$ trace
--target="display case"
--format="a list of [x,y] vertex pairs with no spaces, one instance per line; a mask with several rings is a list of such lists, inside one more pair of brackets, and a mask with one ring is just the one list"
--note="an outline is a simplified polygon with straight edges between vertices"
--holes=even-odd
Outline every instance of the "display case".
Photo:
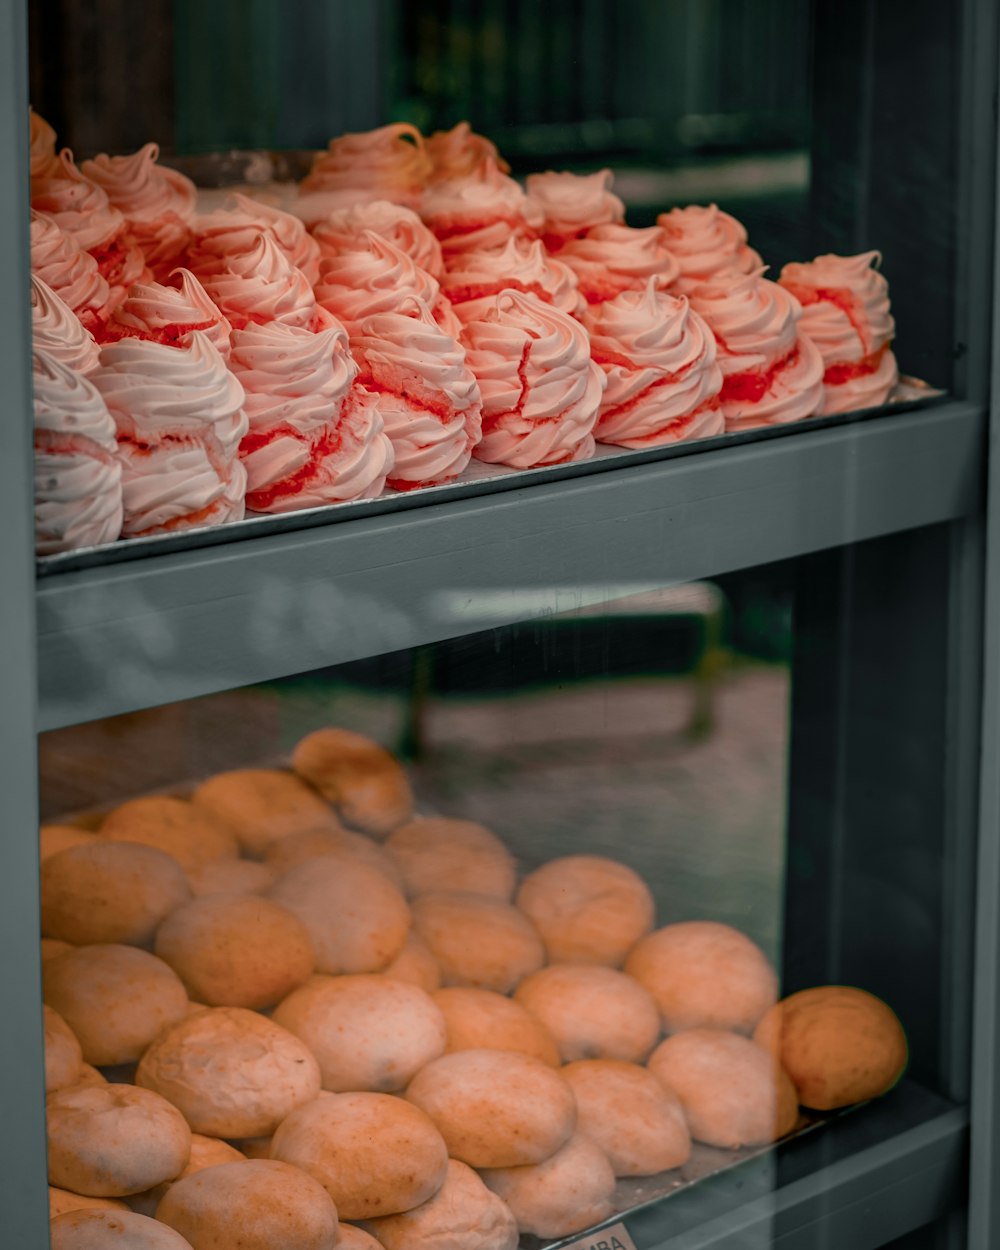
[[[0,863],[0,935],[3,951],[3,1191],[10,1244],[48,1245],[38,824],[71,824],[89,837],[115,805],[145,793],[190,796],[209,775],[245,768],[286,769],[305,736],[334,724],[388,747],[412,788],[414,806],[377,834],[383,839],[408,816],[477,822],[501,837],[522,881],[549,862],[590,855],[626,865],[651,894],[658,926],[707,921],[740,931],[776,970],[782,998],[813,986],[858,986],[891,1006],[909,1043],[905,1076],[881,1097],[802,1113],[771,1142],[698,1142],[687,1163],[622,1180],[591,1221],[559,1233],[523,1231],[522,1250],[740,1250],[898,1247],[902,1250],[992,1250],[1000,1235],[996,1206],[1000,788],[997,781],[997,505],[989,436],[994,355],[998,22],[990,4],[639,4],[614,7],[601,4],[419,4],[236,6],[152,5],[134,26],[117,6],[38,3],[8,5],[0,45],[0,217],[8,266],[0,357],[11,412],[3,461],[5,630],[1,768],[9,816]],[[749,224],[751,239],[775,266],[822,252],[884,251],[906,389],[886,405],[644,450],[609,448],[582,462],[466,474],[442,486],[33,558],[28,178],[29,15],[31,95],[85,155],[160,138],[177,164],[227,182],[263,161],[270,176],[337,132],[406,118],[429,130],[469,118],[497,138],[517,172],[614,164],[633,225],[676,202],[717,198]],[[592,1037],[608,1014],[572,1003],[567,1021],[551,1019],[564,1062],[611,1055]],[[131,113],[115,110],[112,55],[160,85]],[[508,980],[452,970],[445,980],[512,993],[521,977],[561,961],[551,950]],[[543,65],[585,72],[593,91],[551,89]],[[432,929],[407,878],[408,907],[428,945]],[[325,1089],[404,1091],[405,1083],[333,1083]],[[654,1043],[641,1043],[614,1056],[642,1062]],[[320,972],[380,973],[384,961]],[[481,954],[475,923],[460,956]],[[209,1133],[242,1143],[261,1132]],[[255,49],[253,84],[240,64]]]

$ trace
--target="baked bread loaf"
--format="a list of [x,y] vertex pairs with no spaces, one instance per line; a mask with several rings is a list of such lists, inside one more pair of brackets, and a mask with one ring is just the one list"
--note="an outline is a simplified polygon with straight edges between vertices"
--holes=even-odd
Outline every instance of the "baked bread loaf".
[[192,1244],[167,1226],[145,1216],[128,1211],[94,1210],[73,1210],[52,1220],[50,1226],[51,1250],[119,1250],[192,1250]]
[[318,829],[338,829],[339,823],[328,805],[315,791],[292,772],[278,769],[239,769],[218,774],[205,780],[194,790],[191,799],[194,804],[209,811],[233,829],[244,853],[259,859],[275,841],[295,833]]
[[412,900],[413,925],[441,967],[444,984],[476,986],[503,994],[512,991],[524,977],[540,968],[544,962],[544,949],[534,926],[521,912],[503,900],[473,893],[453,891],[426,894]]
[[292,755],[292,767],[337,808],[344,820],[357,829],[382,837],[409,818],[414,803],[406,773],[390,753],[370,738],[344,729],[329,727],[311,733],[299,742]]
[[418,986],[427,992],[432,993],[441,988],[442,976],[440,967],[424,941],[411,929],[404,946],[399,955],[384,969],[383,975]]
[[558,1046],[549,1029],[519,1003],[493,991],[470,987],[450,987],[434,993],[433,1000],[443,1015],[447,1034],[446,1050],[450,1052],[473,1049],[509,1050],[533,1056],[554,1067],[559,1067],[561,1062]]
[[337,1243],[337,1250],[380,1250],[382,1244],[368,1233],[359,1227],[351,1224],[341,1223],[339,1227],[339,1239]]
[[265,893],[275,881],[278,875],[270,865],[247,859],[227,859],[213,862],[189,871],[188,878],[191,890],[195,897],[205,897],[216,894],[238,894],[257,895]]
[[79,1041],[70,1027],[58,1012],[46,1004],[43,1008],[44,1018],[45,1081],[47,1093],[72,1086],[80,1080],[83,1068],[82,1048]]
[[[238,1150],[223,1140],[192,1133],[191,1140],[191,1150],[187,1164],[176,1180],[222,1163],[237,1162],[247,1157]],[[129,1209],[154,1218],[158,1206],[173,1181],[160,1183],[146,1192],[128,1197]]]
[[517,1222],[507,1205],[488,1188],[471,1168],[457,1160],[449,1159],[445,1183],[434,1197],[410,1211],[370,1220],[368,1224],[385,1250],[516,1250],[518,1243]]
[[50,1220],[69,1211],[98,1209],[128,1211],[128,1207],[124,1201],[117,1199],[92,1197],[79,1194],[49,1185],[49,1208]]
[[293,834],[273,844],[266,853],[265,862],[279,875],[302,863],[329,855],[351,858],[365,863],[381,872],[399,889],[403,889],[402,875],[393,857],[380,845],[370,837],[344,829],[322,829]]
[[173,796],[155,795],[129,800],[111,811],[100,826],[100,835],[107,839],[148,845],[172,855],[187,872],[206,864],[237,857],[239,847],[233,830],[210,812],[187,801]]
[[516,871],[514,859],[498,837],[483,826],[467,820],[435,818],[412,820],[391,833],[385,844],[401,871],[406,893],[411,896],[440,891],[461,891],[486,895],[509,901],[515,891]]

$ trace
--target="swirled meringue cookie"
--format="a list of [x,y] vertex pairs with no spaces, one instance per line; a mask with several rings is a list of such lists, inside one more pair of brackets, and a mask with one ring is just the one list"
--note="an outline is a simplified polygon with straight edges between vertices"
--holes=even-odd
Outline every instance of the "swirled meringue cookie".
[[52,354],[36,348],[33,355],[35,446],[35,528],[37,552],[43,555],[115,541],[121,534],[123,513],[122,492],[122,467],[118,460],[114,424],[103,399],[93,383]]
[[416,207],[431,170],[431,161],[427,154],[423,137],[417,128],[405,123],[394,123],[366,132],[345,134],[330,141],[326,151],[317,155],[309,175],[301,183],[300,192],[352,192],[356,200],[368,196]]
[[358,369],[349,351],[347,332],[337,325],[318,332],[273,323],[234,331],[231,369],[244,388],[249,430],[241,442],[240,455],[247,472],[247,506],[255,511],[275,513],[379,495],[393,462],[392,446],[384,432],[377,398],[353,385]]
[[714,203],[707,206],[693,205],[675,208],[658,216],[657,223],[662,230],[664,244],[678,262],[679,274],[673,284],[677,293],[688,293],[694,286],[720,272],[725,271],[745,274],[759,270],[763,263],[758,253],[747,244],[747,230],[738,220],[721,210]]
[[365,230],[371,231],[392,243],[411,258],[417,266],[440,280],[444,268],[440,243],[412,209],[383,200],[376,200],[333,211],[321,222],[314,227],[312,233],[323,257],[331,257],[356,246],[357,240]]
[[31,280],[32,294],[32,327],[33,349],[42,351],[56,358],[64,365],[80,373],[91,372],[98,364],[99,349],[95,339],[72,310],[41,278],[32,272]]
[[88,253],[50,217],[32,209],[30,232],[32,272],[36,274],[71,308],[88,330],[97,331],[111,313],[112,297],[107,281],[100,273],[96,260]]
[[493,251],[468,251],[450,255],[447,269],[442,279],[442,293],[450,300],[461,324],[480,319],[495,303],[496,297],[502,290],[513,289],[532,294],[571,316],[580,317],[586,304],[579,292],[576,274],[566,265],[547,254],[540,240],[530,241],[511,234],[500,249]]
[[449,180],[474,176],[486,161],[492,161],[502,173],[510,173],[510,166],[500,155],[495,144],[484,136],[473,131],[467,121],[461,121],[449,130],[436,131],[426,139],[426,151],[432,163],[430,181]]
[[213,212],[200,215],[192,222],[192,238],[186,254],[186,264],[200,278],[225,272],[229,257],[252,250],[259,234],[269,232],[278,248],[296,268],[300,269],[310,283],[316,282],[321,248],[310,236],[299,218],[278,208],[234,191],[226,200],[222,207]]
[[33,183],[58,175],[59,164],[55,149],[56,133],[52,126],[34,110],[29,108],[30,146],[30,174]]
[[643,291],[628,291],[589,310],[584,320],[590,335],[592,357],[608,379],[595,432],[596,441],[634,448],[644,448],[723,433],[725,426],[719,395],[723,376],[716,360],[716,343],[710,327],[690,308],[687,299],[657,289],[655,277],[649,279]]
[[102,348],[100,366],[92,376],[115,422],[123,468],[124,519],[123,532],[126,536],[154,534],[242,519],[247,475],[238,457],[239,443],[248,430],[243,389],[205,334],[194,330],[186,347],[175,347],[139,339],[125,339]]
[[887,280],[878,271],[882,254],[872,251],[849,257],[828,254],[815,258],[812,262],[787,264],[782,270],[778,283],[798,299],[803,308],[800,327],[818,347],[824,363],[822,414],[826,415],[885,404],[898,380],[898,367],[891,347],[895,334],[895,323],[891,314]]
[[664,246],[662,232],[658,227],[634,228],[621,224],[609,223],[592,227],[579,236],[567,240],[558,253],[558,258],[577,273],[581,293],[589,305],[613,298],[625,290],[643,290],[649,277],[654,277],[659,287],[666,288],[675,280],[679,272],[677,262]]
[[479,382],[483,403],[483,436],[473,453],[478,460],[525,468],[591,458],[595,449],[593,433],[605,384],[604,372],[590,359],[590,345],[585,329],[574,319],[530,294],[508,289],[498,296],[492,309],[479,320],[467,323],[463,335],[469,365]]
[[377,392],[386,430],[393,447],[395,462],[387,484],[398,491],[451,481],[468,466],[473,447],[481,436],[481,399],[478,384],[466,363],[465,349],[439,327],[426,305],[413,298],[402,303],[397,311],[377,314],[364,320],[351,338],[351,348],[360,367],[359,381],[368,389]]
[[138,338],[175,347],[187,346],[192,332],[201,330],[225,359],[229,356],[231,326],[190,271],[181,269],[175,272],[180,282],[179,288],[154,282],[136,284],[131,287],[125,301],[112,315],[102,332],[102,342],[114,342],[124,338]]
[[502,246],[511,234],[533,238],[542,219],[519,184],[501,171],[494,160],[486,159],[472,176],[434,182],[427,187],[421,200],[420,215],[441,243],[447,267],[449,254],[472,250],[485,250]]
[[823,399],[823,361],[815,344],[797,327],[802,310],[796,298],[758,271],[747,275],[723,273],[695,287],[689,298],[691,307],[705,319],[716,337],[723,380],[721,397],[727,432],[795,421],[817,414]]
[[552,171],[529,175],[526,180],[527,193],[542,219],[542,237],[547,248],[555,252],[569,239],[581,237],[586,231],[598,225],[623,223],[625,218],[624,203],[612,192],[613,174],[608,168],[588,175]]
[[294,267],[267,231],[258,234],[248,250],[230,255],[223,271],[205,276],[202,281],[209,296],[236,330],[251,324],[263,324],[274,321],[303,328],[316,329],[327,322],[325,317],[317,318],[317,306],[312,288],[302,271]]

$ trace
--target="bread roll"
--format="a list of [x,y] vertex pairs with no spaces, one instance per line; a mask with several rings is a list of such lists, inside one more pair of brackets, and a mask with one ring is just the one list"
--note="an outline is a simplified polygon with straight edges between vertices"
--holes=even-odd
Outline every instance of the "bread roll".
[[338,1213],[332,1201],[321,1185],[300,1170],[275,1160],[247,1160],[217,1165],[189,1176],[171,1186],[157,1208],[157,1220],[183,1234],[195,1250],[331,1250],[337,1245]]
[[691,1154],[691,1141],[681,1102],[645,1068],[619,1060],[578,1060],[565,1066],[561,1073],[577,1097],[578,1131],[596,1143],[604,1151],[617,1177],[647,1176],[684,1165]]
[[41,956],[43,964],[59,955],[77,948],[73,944],[55,939],[41,938]]
[[596,964],[619,968],[635,943],[652,929],[656,912],[650,891],[638,874],[625,865],[604,857],[589,855],[575,855],[551,861],[526,876],[517,894],[517,906],[533,921],[543,940],[549,962]]
[[44,1017],[45,1079],[47,1093],[72,1086],[81,1078],[83,1066],[83,1058],[81,1045],[69,1025],[52,1007],[45,1005],[43,1009]]
[[337,1243],[337,1250],[380,1250],[382,1244],[369,1234],[359,1227],[341,1222],[339,1229],[339,1239]]
[[277,874],[270,865],[246,859],[225,859],[208,864],[187,873],[191,891],[195,897],[205,897],[217,894],[236,894],[257,895],[265,893],[277,878]]
[[480,1049],[449,1053],[429,1064],[413,1079],[404,1096],[433,1120],[447,1143],[450,1155],[476,1168],[515,1166],[543,1161],[567,1142],[575,1126],[576,1108],[573,1092],[559,1074],[541,1060],[511,1051]]
[[516,878],[515,861],[497,836],[482,825],[466,820],[435,818],[413,820],[396,829],[387,840],[386,846],[400,868],[406,893],[411,896],[442,891],[460,891],[482,894],[509,901],[513,894]]
[[192,1250],[191,1243],[171,1229],[152,1219],[128,1211],[92,1210],[75,1210],[52,1219],[50,1230],[52,1250],[113,1250],[158,1250]]
[[674,1033],[702,1026],[750,1034],[765,1011],[774,1003],[777,993],[777,977],[766,956],[748,937],[728,925],[707,921],[691,921],[665,926],[639,942],[627,959],[624,969],[648,989],[660,1008],[665,1032]]
[[367,836],[344,829],[307,831],[291,835],[273,844],[266,853],[265,862],[279,875],[300,864],[329,855],[351,858],[365,863],[381,872],[399,889],[403,890],[403,879],[399,868],[392,856],[380,845]]
[[546,1026],[554,1038],[564,1062],[592,1058],[642,1062],[654,1047],[660,1035],[659,1013],[651,996],[641,985],[626,974],[608,967],[569,964],[551,966],[538,971],[521,983],[514,999]]
[[409,818],[412,811],[413,798],[405,772],[389,752],[369,738],[340,728],[330,727],[310,733],[297,744],[292,756],[293,768],[331,802],[351,826],[381,837]]
[[272,1006],[312,974],[316,958],[308,931],[295,915],[273,900],[247,895],[217,895],[194,900],[174,911],[157,932],[153,950],[174,970],[193,999],[209,1005],[261,1008]]
[[104,1085],[109,1083],[106,1077],[96,1068],[89,1064],[83,1063],[80,1074],[74,1084],[89,1084]]
[[207,864],[237,857],[239,848],[234,831],[212,813],[186,800],[170,796],[160,795],[136,798],[120,805],[107,815],[100,828],[100,834],[109,840],[150,845],[173,856],[187,872]]
[[444,1018],[430,997],[421,988],[379,975],[352,975],[337,977],[316,976],[288,996],[273,1012],[274,1021],[300,1038],[318,1060],[324,1089],[334,1092],[368,1091],[393,1092],[403,1089],[421,1068],[444,1053],[446,1038]]
[[[222,1163],[237,1162],[247,1157],[227,1142],[193,1133],[191,1139],[191,1151],[188,1162],[177,1180]],[[140,1194],[131,1196],[127,1199],[129,1208],[141,1214],[154,1218],[158,1206],[171,1184],[176,1182],[164,1182],[150,1190]]]
[[704,1028],[676,1034],[664,1040],[649,1059],[648,1067],[657,1079],[681,1101],[692,1138],[707,1144],[730,1149],[770,1143],[794,1129],[798,1113],[796,1093],[788,1075],[767,1051],[740,1034]]
[[440,967],[424,941],[411,929],[402,951],[384,970],[383,975],[398,980],[416,985],[430,994],[441,988],[442,978]]
[[379,972],[402,951],[410,926],[410,911],[401,893],[382,873],[361,862],[325,857],[293,867],[278,880],[269,892],[269,897],[294,913],[308,929],[315,951],[317,972],[330,974]]
[[49,1185],[49,1208],[50,1220],[61,1214],[77,1210],[118,1210],[125,1211],[129,1209],[125,1202],[119,1199],[93,1197],[77,1194]]
[[103,1086],[81,1085],[58,1091],[47,1098],[49,1182],[55,1186],[91,1196],[116,1197],[138,1193],[179,1175],[190,1155],[191,1134],[183,1117],[171,1104],[154,1092],[127,1085],[111,1084]]
[[516,1250],[519,1241],[517,1223],[511,1211],[501,1199],[491,1192],[473,1170],[463,1163],[453,1159],[448,1162],[446,1180],[438,1193],[425,1203],[407,1212],[370,1220],[368,1224],[385,1250]]
[[451,987],[435,992],[433,999],[443,1015],[447,1034],[446,1050],[450,1052],[473,1049],[509,1050],[533,1056],[554,1067],[559,1067],[561,1062],[558,1046],[546,1026],[519,1003],[494,992],[471,987]]
[[218,1138],[252,1137],[271,1134],[288,1113],[311,1100],[320,1091],[320,1072],[315,1059],[299,1039],[268,1019],[244,1008],[210,1008],[184,1020],[160,1036],[145,1053],[136,1072],[136,1084],[161,1094],[177,1107],[195,1132]]
[[207,810],[233,829],[243,851],[253,857],[262,857],[270,846],[279,839],[305,830],[336,829],[340,826],[329,806],[319,795],[292,772],[276,769],[241,769],[218,774],[201,783],[190,796],[194,804]]
[[402,1099],[382,1094],[362,1092],[339,1094],[325,1093],[290,1115],[276,1131],[272,1145],[272,1156],[302,1169],[324,1186],[343,1218],[358,1220],[409,1210],[432,1198],[444,1183],[447,1167],[447,1147],[428,1116]]
[[43,862],[60,851],[72,846],[91,845],[98,841],[97,835],[75,826],[54,824],[40,826],[39,839],[40,861]]
[[486,896],[455,891],[422,895],[412,901],[414,927],[440,965],[445,985],[469,985],[504,993],[512,991],[524,977],[540,968],[544,962],[544,952],[540,938],[529,920],[515,908],[502,900]]
[[892,1087],[900,1078],[907,1064],[908,1050],[905,1034],[897,1017],[882,1000],[861,989],[845,986],[823,986],[794,993],[776,1005],[761,1021],[753,1037],[779,1059],[792,1080],[802,1105],[818,1110],[830,1110],[877,1097]]
[[175,859],[159,850],[135,844],[110,842],[100,839],[91,844],[67,848],[46,860],[41,867],[41,906],[43,935],[80,945],[110,943],[149,946],[160,923],[176,908],[192,897],[185,874]]
[[503,1199],[512,1212],[521,1231],[546,1239],[564,1237],[583,1230],[612,1214],[615,1177],[611,1165],[601,1149],[586,1137],[576,1133],[557,1153],[536,1165],[485,1170],[482,1175],[487,1186]]

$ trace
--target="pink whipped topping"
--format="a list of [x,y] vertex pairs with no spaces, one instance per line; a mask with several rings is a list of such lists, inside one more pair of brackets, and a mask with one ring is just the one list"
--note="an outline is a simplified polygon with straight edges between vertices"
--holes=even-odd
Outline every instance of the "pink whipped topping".
[[757,271],[748,275],[722,273],[694,288],[689,298],[691,307],[705,319],[717,339],[723,382],[721,397],[728,431],[799,420],[818,413],[823,397],[823,362],[817,347],[797,327],[802,309],[795,297]]
[[579,292],[576,274],[566,265],[547,254],[540,240],[529,241],[510,234],[502,248],[491,252],[473,251],[451,254],[442,282],[442,292],[454,305],[456,314],[462,323],[480,319],[495,305],[496,297],[502,290],[513,289],[532,294],[569,315],[580,317],[586,304]]
[[475,175],[487,161],[491,161],[504,173],[510,173],[510,167],[501,157],[495,144],[484,136],[473,131],[467,121],[461,121],[449,130],[437,131],[431,134],[426,141],[426,151],[432,163],[430,178],[434,181],[469,177]]
[[613,298],[625,290],[643,290],[651,276],[655,279],[658,287],[667,288],[678,276],[677,262],[664,246],[662,232],[658,227],[637,228],[611,223],[592,227],[581,236],[569,239],[558,252],[558,258],[572,269],[577,275],[581,292],[589,305]]
[[291,263],[277,245],[269,232],[261,232],[247,251],[230,254],[224,271],[203,275],[202,282],[209,296],[236,330],[252,323],[260,324],[275,321],[315,330],[324,318],[317,318],[317,305],[311,285],[303,273]]
[[421,268],[436,278],[440,278],[444,268],[440,243],[412,209],[383,200],[359,204],[332,212],[312,230],[312,234],[325,258],[355,247],[363,231],[369,230],[385,238],[405,253]]
[[697,284],[722,271],[749,273],[761,268],[762,262],[758,253],[748,246],[746,229],[738,220],[721,210],[714,203],[707,206],[693,205],[675,208],[658,216],[657,223],[662,230],[665,245],[677,261],[680,273],[674,284],[678,292],[687,293]]
[[393,446],[395,461],[387,485],[399,490],[451,481],[466,468],[481,433],[481,401],[478,383],[467,365],[465,350],[435,322],[428,307],[416,299],[403,303],[397,311],[377,314],[362,322],[350,344],[360,367],[359,381],[369,390],[378,394],[386,432]]
[[33,273],[31,277],[32,323],[33,348],[58,359],[60,363],[81,373],[91,372],[97,366],[99,353],[97,341],[72,310],[43,280]]
[[885,404],[898,380],[898,366],[891,348],[896,326],[891,314],[887,280],[878,271],[882,256],[876,250],[853,256],[822,255],[809,262],[785,265],[778,282],[804,306],[800,326],[818,348],[824,362],[824,398],[821,412],[825,415]]
[[167,532],[242,519],[247,476],[238,456],[240,442],[248,430],[243,389],[207,336],[195,330],[187,347],[177,348],[140,339],[125,339],[102,348],[100,367],[91,375],[115,422],[123,469],[124,535],[129,536]]
[[592,174],[581,175],[570,172],[548,172],[529,175],[526,180],[527,193],[542,221],[542,237],[549,250],[557,250],[569,239],[578,237],[597,225],[624,223],[625,205],[612,191],[613,173],[605,169]]
[[724,433],[724,422],[719,395],[723,378],[717,361],[714,334],[701,317],[690,309],[687,298],[658,290],[652,277],[643,291],[628,291],[589,310],[584,322],[590,333],[592,357],[608,378],[595,431],[596,441],[634,448],[644,448]]
[[524,469],[590,458],[595,450],[593,434],[605,385],[603,370],[591,360],[588,334],[576,320],[532,295],[514,290],[503,291],[482,319],[468,323],[463,334],[469,365],[479,382],[483,404],[483,438],[473,452],[478,459]]
[[98,329],[110,314],[113,302],[108,282],[101,274],[96,260],[87,252],[51,218],[32,209],[31,220],[31,268],[74,312],[91,332]]
[[56,153],[56,132],[48,122],[32,109],[29,109],[30,141],[30,173],[32,184],[58,175],[60,166]]
[[247,472],[247,506],[256,511],[275,513],[379,495],[393,462],[393,448],[384,430],[377,398],[354,384],[358,368],[349,351],[346,330],[335,325],[317,333],[274,323],[234,331],[231,367],[246,393],[245,410],[251,427],[241,443],[240,455]]
[[34,465],[36,550],[42,555],[113,542],[121,535],[123,517],[122,468],[118,458],[114,422],[101,395],[90,380],[51,353],[36,347],[33,354],[35,457]]
[[53,175],[32,189],[32,207],[50,216],[87,251],[97,251],[108,248],[125,229],[125,220],[120,211],[112,206],[105,191],[84,175],[74,162],[70,149],[63,149],[58,156],[58,168]]
[[488,159],[470,176],[431,183],[421,199],[420,215],[442,244],[443,253],[501,246],[511,233],[532,238],[541,220],[520,185],[500,170],[495,161]]
[[261,233],[269,232],[278,248],[296,268],[301,269],[310,283],[314,283],[318,275],[320,247],[310,236],[299,218],[278,208],[236,192],[230,195],[221,209],[195,218],[192,224],[193,237],[188,247],[186,259],[188,267],[201,278],[224,272],[231,256],[249,251]]
[[424,140],[417,127],[404,123],[393,123],[368,132],[346,134],[330,140],[327,151],[317,156],[310,173],[301,185],[301,192],[359,192],[373,194],[377,198],[416,207],[431,170],[431,162],[426,152]]
[[102,341],[106,343],[126,338],[139,338],[175,347],[187,346],[194,331],[202,331],[225,359],[229,356],[231,326],[194,275],[186,269],[174,271],[180,283],[179,288],[158,283],[138,283],[132,286],[125,301],[113,314],[101,333]]

